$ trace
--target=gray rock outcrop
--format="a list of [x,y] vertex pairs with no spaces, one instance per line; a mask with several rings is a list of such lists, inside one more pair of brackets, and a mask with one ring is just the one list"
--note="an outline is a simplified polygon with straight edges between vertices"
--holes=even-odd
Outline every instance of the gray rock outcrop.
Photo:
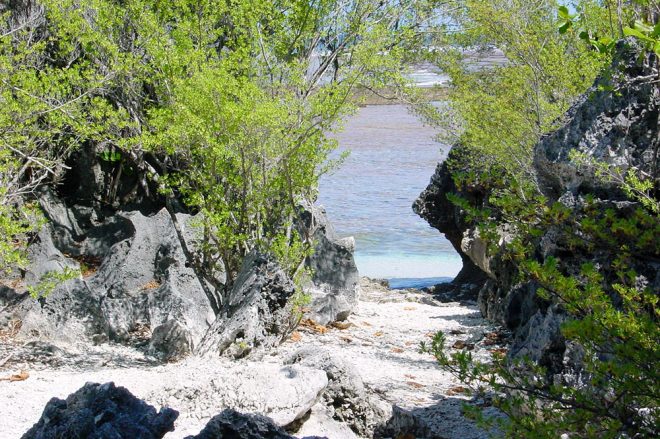
[[[615,166],[624,172],[632,168],[657,177],[660,155],[658,119],[660,103],[660,92],[657,85],[657,71],[652,58],[641,56],[641,49],[634,37],[618,42],[616,60],[612,68],[615,74],[611,84],[608,79],[600,79],[593,88],[582,96],[569,111],[563,126],[541,140],[534,150],[534,167],[540,187],[545,195],[555,202],[568,193],[578,197],[584,194],[591,194],[603,200],[624,201],[629,199],[616,181],[608,182],[574,163],[568,156],[572,153],[581,153],[602,163]],[[598,86],[614,86],[616,92],[600,91]]]
[[[24,306],[13,308],[11,318],[23,321],[19,336],[67,342],[89,340],[97,343],[109,340],[124,343],[134,340],[135,332],[142,331],[142,344],[148,343],[148,352],[167,361],[179,359],[193,352],[204,354],[212,351],[238,357],[277,346],[288,334],[294,323],[291,300],[296,292],[292,283],[276,263],[256,254],[249,255],[224,304],[220,303],[219,292],[192,268],[188,258],[198,242],[193,217],[183,213],[176,214],[176,224],[166,208],[147,215],[138,211],[125,212],[80,205],[69,206],[57,193],[46,189],[40,195],[41,204],[50,221],[40,232],[37,240],[29,249],[32,264],[24,275],[27,285],[37,285],[47,274],[67,269],[82,270],[82,276],[65,282],[37,301],[25,300]],[[346,318],[357,304],[358,273],[353,258],[353,241],[337,239],[322,210],[312,205],[301,213],[300,231],[316,242],[315,252],[306,261],[313,274],[312,282],[306,289],[313,299],[307,308],[308,316],[323,324]]]
[[193,341],[189,331],[184,328],[177,320],[168,320],[153,330],[151,338],[149,342],[148,351],[149,353],[166,361],[174,361],[183,358],[192,352],[193,346]]
[[244,357],[254,351],[268,349],[278,345],[289,335],[296,323],[291,299],[296,292],[293,283],[277,263],[266,256],[253,252],[246,258],[222,311],[195,350],[197,354],[204,355],[208,354],[227,355],[237,358]]
[[167,433],[174,430],[174,424],[179,412],[169,408],[164,408],[157,412],[155,408],[135,397],[125,388],[116,386],[111,382],[103,384],[88,383],[65,400],[54,398],[48,402],[40,419],[31,429],[22,436],[23,439],[92,438],[102,439],[115,438],[160,439]]
[[[214,319],[214,313],[207,294],[193,270],[188,267],[175,229],[169,214],[164,209],[149,218],[138,212],[121,213],[106,219],[96,219],[100,224],[79,237],[85,238],[80,241],[68,238],[60,240],[60,247],[56,246],[53,239],[65,226],[55,221],[64,221],[61,215],[51,217],[52,222],[39,235],[40,241],[31,247],[32,265],[26,276],[27,281],[36,282],[48,271],[84,265],[92,255],[100,265],[83,267],[83,276],[63,283],[47,296],[34,302],[22,318],[21,337],[38,337],[56,341],[109,340],[126,341],[137,326],[144,325],[153,330],[173,320],[178,323],[177,338],[189,340],[193,346],[199,342]],[[192,242],[194,233],[190,224],[191,216],[179,214],[177,218]],[[116,228],[116,233],[105,235],[94,230]],[[74,230],[81,227],[78,219],[70,227]],[[162,343],[154,342],[151,349],[165,347]],[[87,257],[75,260],[76,252]],[[75,217],[72,208],[67,218]],[[70,252],[66,256],[60,249]]]
[[[596,177],[592,170],[574,163],[569,157],[573,151],[624,170],[631,168],[654,177],[657,188],[660,156],[659,124],[660,90],[650,79],[658,76],[650,56],[640,56],[640,49],[632,38],[618,43],[614,79],[599,79],[593,88],[578,100],[566,115],[562,127],[541,139],[534,149],[534,170],[539,189],[551,202],[559,202],[578,217],[585,214],[588,204],[585,197],[592,197],[592,206],[603,213],[607,209],[624,218],[634,214],[635,203],[631,202],[619,185]],[[510,329],[514,335],[510,355],[526,355],[547,368],[550,373],[561,373],[570,354],[558,328],[567,316],[561,307],[537,296],[538,285],[534,282],[518,283],[515,265],[501,259],[498,253],[491,254],[486,246],[479,242],[478,231],[462,210],[447,199],[447,194],[459,195],[475,207],[488,207],[488,190],[477,183],[459,189],[455,186],[448,166],[443,164],[438,167],[428,187],[415,203],[414,210],[446,236],[465,260],[464,269],[456,280],[456,284],[477,279],[479,304],[482,314]],[[549,229],[538,239],[536,250],[540,258],[558,257],[570,275],[587,261],[608,268],[614,255],[606,249],[594,249],[586,254],[572,250],[567,230]],[[654,258],[637,255],[631,265],[638,275],[638,281],[660,292],[660,266]],[[507,224],[502,221],[499,230],[503,243],[507,240]],[[460,158],[464,148],[458,145],[451,150],[450,157]],[[613,85],[617,93],[609,92]]]
[[438,165],[427,188],[423,191],[413,205],[413,211],[423,218],[433,227],[441,231],[461,257],[463,266],[456,278],[449,284],[438,285],[433,289],[433,293],[448,300],[477,299],[479,290],[487,279],[487,274],[481,270],[464,250],[463,238],[470,225],[461,211],[447,198],[446,194],[456,194],[467,199],[476,205],[482,203],[486,196],[486,189],[475,185],[467,189],[457,189],[447,163],[456,156],[460,154],[460,147],[455,146],[450,152],[446,161]]
[[312,284],[306,288],[311,295],[311,302],[308,307],[307,316],[318,323],[324,325],[332,322],[345,320],[357,305],[358,295],[359,274],[354,259],[355,242],[353,238],[338,238],[323,209],[317,206],[305,206],[300,215],[299,233],[315,241],[314,253],[306,259],[306,265],[312,272]]
[[313,347],[308,347],[299,350],[290,356],[287,362],[325,371],[329,383],[322,396],[323,401],[327,408],[328,415],[333,419],[349,426],[354,433],[361,437],[371,437],[376,427],[382,420],[385,414],[380,411],[367,392],[361,377],[350,365],[340,359],[334,358],[329,351]]

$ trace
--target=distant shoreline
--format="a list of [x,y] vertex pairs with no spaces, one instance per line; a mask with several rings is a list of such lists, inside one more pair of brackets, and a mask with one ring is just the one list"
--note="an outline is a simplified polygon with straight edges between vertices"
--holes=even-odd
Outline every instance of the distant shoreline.
[[[379,91],[380,96],[370,90],[359,88],[353,94],[350,99],[354,103],[361,107],[372,105],[391,105],[404,104],[407,103],[394,96],[396,94],[389,89]],[[442,101],[447,99],[448,91],[449,89],[445,86],[437,86],[423,87],[416,87],[424,91],[425,97],[430,101]]]

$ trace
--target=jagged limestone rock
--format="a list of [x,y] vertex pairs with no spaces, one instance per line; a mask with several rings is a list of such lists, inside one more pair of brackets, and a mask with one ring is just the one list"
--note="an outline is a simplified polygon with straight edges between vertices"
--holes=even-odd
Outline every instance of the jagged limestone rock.
[[[124,342],[137,325],[145,325],[153,329],[173,319],[189,333],[193,345],[199,342],[215,317],[208,298],[193,269],[188,266],[169,214],[164,209],[149,218],[138,212],[119,213],[105,222],[96,227],[105,228],[109,221],[114,226],[124,224],[125,230],[118,235],[129,237],[111,245],[99,265],[89,267],[83,278],[71,280],[60,285],[46,297],[32,303],[22,318],[23,323],[20,334],[23,338],[38,337],[52,340],[77,341],[105,338]],[[31,254],[40,256],[33,259],[34,279],[50,266],[45,261],[56,261],[58,267],[68,264],[78,267],[79,263],[67,257],[54,245],[46,227],[40,235],[41,240],[30,249]],[[193,232],[190,226],[191,217],[180,213],[177,217],[192,241]],[[94,235],[93,230],[86,232],[86,243]]]
[[314,347],[306,347],[295,352],[288,358],[287,363],[300,365],[325,371],[328,379],[328,385],[323,394],[323,400],[332,418],[350,427],[352,431],[362,437],[371,437],[377,425],[382,421],[385,414],[380,412],[378,407],[367,393],[361,376],[351,365],[340,359],[333,357],[329,351]]
[[354,260],[355,242],[352,237],[342,239],[338,238],[323,209],[318,206],[305,206],[300,215],[299,233],[314,240],[315,246],[312,255],[307,258],[306,265],[312,272],[312,283],[305,288],[311,295],[311,302],[308,306],[307,316],[318,323],[324,325],[332,322],[345,320],[357,305],[358,295],[359,274]]
[[125,388],[116,386],[112,382],[104,384],[89,383],[63,400],[54,397],[48,402],[40,419],[31,429],[22,436],[23,439],[92,438],[102,439],[114,438],[158,439],[174,429],[174,422],[178,416],[178,411],[166,407],[159,411],[134,396]]
[[[605,163],[627,169],[632,167],[651,176],[660,161],[659,135],[660,91],[651,79],[658,76],[653,63],[645,61],[634,38],[618,42],[614,77],[599,79],[593,87],[575,102],[558,130],[542,138],[534,148],[533,166],[539,189],[552,202],[559,202],[578,215],[587,207],[586,196],[593,196],[592,205],[602,211],[612,209],[624,217],[632,212],[635,206],[617,184],[596,177],[593,172],[571,161],[571,153],[576,152]],[[551,374],[562,374],[566,365],[566,344],[558,328],[566,317],[560,308],[536,295],[538,285],[534,282],[520,283],[515,275],[516,269],[511,263],[501,260],[500,255],[481,243],[476,229],[467,222],[465,213],[446,198],[449,193],[465,198],[471,205],[487,207],[489,193],[478,185],[458,189],[446,164],[440,164],[426,189],[415,203],[414,210],[445,235],[464,259],[464,269],[454,283],[466,282],[466,272],[481,273],[478,301],[483,315],[513,331],[514,339],[510,355],[526,355],[547,367]],[[568,237],[559,229],[549,228],[538,241],[537,252],[543,258],[559,256],[564,266],[576,273],[585,262],[607,267],[612,255],[605,250],[595,249],[587,255],[572,252]],[[660,290],[660,264],[652,260],[639,262],[633,267],[638,275],[638,283]],[[502,222],[498,227],[503,243],[507,238],[508,224]],[[450,157],[460,157],[463,147],[457,144],[450,153]],[[614,86],[617,92],[613,93],[601,85]]]
[[244,261],[240,272],[221,312],[195,350],[198,355],[227,355],[237,358],[244,357],[255,351],[261,351],[279,345],[293,329],[295,318],[291,299],[296,291],[293,283],[279,265],[267,256],[252,252]]

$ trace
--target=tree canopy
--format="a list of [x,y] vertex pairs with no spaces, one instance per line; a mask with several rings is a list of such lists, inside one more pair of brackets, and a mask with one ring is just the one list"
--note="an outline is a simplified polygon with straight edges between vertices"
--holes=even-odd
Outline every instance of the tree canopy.
[[[213,278],[226,278],[221,288],[228,289],[246,253],[254,249],[304,252],[292,227],[296,207],[304,200],[314,200],[318,177],[331,165],[327,158],[336,145],[327,135],[341,126],[341,119],[353,110],[352,91],[359,86],[371,88],[402,86],[406,81],[402,74],[411,49],[421,44],[423,29],[434,17],[434,2],[425,0],[376,1],[284,0],[123,1],[17,0],[3,5],[0,32],[0,127],[2,142],[0,157],[2,232],[9,240],[2,245],[2,269],[19,262],[22,236],[39,225],[26,215],[26,202],[43,184],[59,182],[66,170],[66,159],[79,148],[90,150],[109,166],[111,182],[97,201],[117,207],[127,202],[138,190],[147,193],[157,191],[165,198],[201,214],[204,243],[195,263]],[[139,175],[139,186],[126,193],[118,193],[118,181],[129,172]]]

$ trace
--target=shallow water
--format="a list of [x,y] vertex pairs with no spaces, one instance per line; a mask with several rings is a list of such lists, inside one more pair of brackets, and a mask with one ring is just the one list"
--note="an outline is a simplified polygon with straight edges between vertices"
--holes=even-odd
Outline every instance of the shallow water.
[[356,259],[361,275],[378,278],[397,278],[397,287],[412,285],[437,283],[427,278],[453,278],[461,268],[461,259],[446,239],[412,211],[411,205],[429,182],[437,163],[445,158],[447,149],[433,139],[435,132],[432,128],[425,126],[402,105],[366,106],[345,123],[345,130],[337,135],[340,151],[348,149],[351,153],[342,166],[332,174],[321,178],[319,201],[326,209],[332,223],[340,236],[354,236],[356,240]]

